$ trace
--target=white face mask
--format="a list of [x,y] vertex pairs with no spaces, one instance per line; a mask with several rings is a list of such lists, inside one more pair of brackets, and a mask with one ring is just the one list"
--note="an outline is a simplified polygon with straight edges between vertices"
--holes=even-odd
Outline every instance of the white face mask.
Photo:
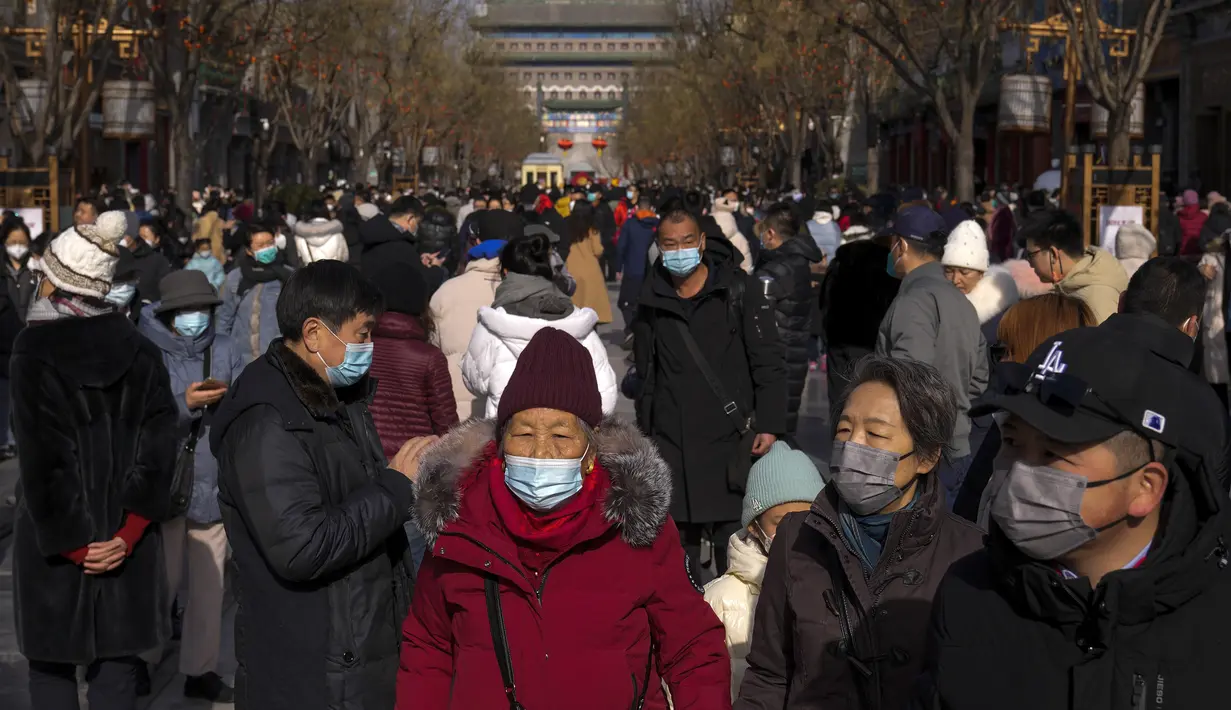
[[13,260],[19,260],[26,256],[29,250],[27,246],[18,244],[6,246],[6,252]]

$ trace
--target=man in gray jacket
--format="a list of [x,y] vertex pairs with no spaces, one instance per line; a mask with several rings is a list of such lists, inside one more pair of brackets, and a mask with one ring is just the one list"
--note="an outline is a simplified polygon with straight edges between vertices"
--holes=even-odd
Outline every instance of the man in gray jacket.
[[986,389],[989,379],[989,361],[977,314],[968,299],[946,278],[940,260],[948,236],[943,218],[926,206],[910,206],[898,213],[882,232],[887,237],[890,249],[888,269],[902,280],[901,288],[881,323],[877,339],[876,354],[912,359],[934,365],[953,388],[957,397],[959,413],[948,451],[942,460],[939,470],[950,508],[964,480],[972,452],[970,439],[971,425],[968,413],[971,402]]

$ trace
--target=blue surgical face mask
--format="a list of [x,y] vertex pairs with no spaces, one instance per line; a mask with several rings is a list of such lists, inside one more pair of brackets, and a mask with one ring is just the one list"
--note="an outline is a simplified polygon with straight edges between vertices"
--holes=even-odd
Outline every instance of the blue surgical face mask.
[[896,261],[893,254],[893,247],[891,244],[890,250],[887,256],[887,273],[895,279],[900,278],[896,272]]
[[272,264],[276,259],[278,254],[278,250],[276,246],[272,246],[257,250],[256,250],[253,255],[256,261],[264,265]]
[[589,447],[579,459],[543,459],[505,455],[505,477],[507,486],[526,505],[537,511],[551,511],[574,496],[581,490],[582,484],[581,466]]
[[673,251],[664,251],[662,257],[665,268],[674,275],[682,277],[687,276],[695,271],[701,262],[700,248],[686,248]]
[[103,299],[109,304],[118,307],[126,306],[131,302],[136,291],[136,284],[132,283],[117,283],[112,285],[111,289]]
[[317,351],[317,355],[326,366],[327,373],[330,383],[335,387],[345,387],[357,383],[369,370],[372,362],[374,347],[374,343],[349,343],[344,341],[325,325],[326,330],[336,339],[345,345],[345,353],[343,362],[336,366],[330,366]]
[[183,311],[176,314],[173,320],[173,324],[176,331],[182,335],[191,338],[195,338],[205,332],[210,322],[210,315],[208,311]]
[[633,200],[635,197],[635,192],[630,190],[626,192],[626,196],[629,200]]

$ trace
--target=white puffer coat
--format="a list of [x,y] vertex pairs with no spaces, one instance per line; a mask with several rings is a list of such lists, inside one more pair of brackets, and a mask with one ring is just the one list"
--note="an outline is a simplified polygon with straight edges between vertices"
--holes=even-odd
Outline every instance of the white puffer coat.
[[966,297],[975,308],[981,324],[985,324],[1005,311],[1019,300],[1018,286],[1009,270],[1001,265],[992,265]]
[[728,569],[725,574],[706,585],[704,596],[724,625],[727,645],[732,665],[732,699],[736,699],[744,674],[748,667],[747,657],[752,639],[754,614],[768,560],[758,543],[747,530],[739,530],[728,539]]
[[589,351],[593,361],[604,414],[611,414],[616,407],[618,396],[618,383],[604,344],[596,330],[598,319],[596,312],[589,308],[576,308],[567,316],[559,320],[549,320],[513,315],[500,308],[483,307],[479,311],[477,324],[462,362],[462,373],[467,388],[477,397],[486,397],[486,418],[497,417],[500,398],[514,370],[521,353],[540,329],[548,327],[555,328],[573,336]]
[[350,256],[341,222],[334,220],[315,219],[310,221],[298,221],[293,228],[295,244],[300,263],[304,265],[324,260],[336,260],[346,262]]

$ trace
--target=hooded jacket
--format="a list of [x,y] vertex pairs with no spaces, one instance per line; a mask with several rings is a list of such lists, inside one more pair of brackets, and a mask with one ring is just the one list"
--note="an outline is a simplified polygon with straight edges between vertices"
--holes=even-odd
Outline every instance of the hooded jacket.
[[222,521],[217,499],[218,487],[218,466],[208,444],[213,412],[199,409],[189,411],[185,397],[188,385],[205,380],[204,353],[210,351],[210,378],[230,385],[240,374],[245,364],[242,354],[232,338],[217,333],[212,323],[206,331],[195,338],[188,338],[170,330],[154,315],[155,305],[151,304],[143,309],[138,327],[140,332],[162,351],[162,359],[170,378],[170,388],[179,415],[178,438],[181,448],[189,434],[193,422],[204,417],[194,455],[193,488],[186,516],[191,521],[202,524],[212,524]]
[[459,421],[447,361],[443,353],[427,341],[427,335],[419,318],[402,313],[388,311],[380,316],[372,336],[375,345],[370,372],[379,384],[370,409],[386,457],[391,460],[409,438],[444,434]]
[[736,698],[748,665],[746,660],[753,635],[753,617],[760,594],[768,558],[758,542],[744,529],[730,536],[728,543],[728,568],[725,574],[706,585],[704,597],[723,624],[727,649],[731,659],[732,675],[732,699]]
[[985,272],[980,280],[967,296],[974,308],[981,324],[985,324],[1003,313],[1019,300],[1018,287],[1012,275],[1006,267],[999,265],[993,265]]
[[545,553],[540,574],[521,560],[530,553],[510,532],[495,503],[494,486],[503,486],[503,468],[493,421],[471,421],[457,428],[424,455],[416,485],[416,521],[432,550],[419,572],[412,612],[405,622],[397,690],[399,710],[465,710],[509,707],[495,656],[484,590],[485,578],[496,579],[518,701],[527,708],[617,710],[637,707],[637,698],[644,693],[646,710],[664,710],[668,707],[664,682],[676,710],[722,710],[730,707],[730,667],[722,642],[722,627],[690,581],[676,527],[667,513],[672,475],[651,442],[626,423],[608,417],[595,430],[596,465],[591,472],[599,493],[573,538]]
[[1120,227],[1116,235],[1116,253],[1117,259],[1130,280],[1137,270],[1147,261],[1151,258],[1157,244],[1156,240],[1145,227],[1131,222]]
[[[972,401],[986,389],[991,374],[986,343],[981,331],[978,315],[970,301],[944,276],[943,267],[939,262],[929,262],[916,268],[902,279],[900,290],[881,323],[877,338],[876,353],[883,356],[907,358],[933,365],[954,389],[959,409],[959,415],[950,443],[952,456],[961,457],[971,453],[969,438],[971,425],[968,413]],[[949,500],[955,500],[962,481],[946,481]]]
[[463,377],[461,364],[477,324],[479,310],[492,304],[496,290],[501,282],[499,259],[477,259],[468,262],[462,274],[445,282],[432,297],[429,306],[435,329],[431,341],[440,348],[447,360],[455,400],[457,404],[459,421],[485,415],[486,401],[476,399],[467,388]]
[[816,293],[812,286],[811,265],[821,261],[824,255],[811,239],[797,237],[785,241],[776,249],[762,249],[760,257],[761,261],[755,274],[762,283],[768,278],[768,295],[773,304],[780,338],[786,347],[786,365],[788,392],[787,419],[787,433],[795,433],[803,391],[809,370],[809,345],[814,338],[812,331]]
[[293,228],[296,249],[300,264],[304,265],[323,260],[336,260],[345,262],[349,261],[349,252],[342,222],[335,220],[314,219],[310,221],[298,221]]
[[151,247],[142,239],[138,237],[133,239],[133,247],[129,250],[133,258],[132,264],[137,272],[137,293],[136,297],[140,303],[151,303],[159,301],[161,297],[159,285],[163,277],[170,273],[172,269],[170,264],[161,252]]
[[466,386],[473,395],[486,400],[485,416],[492,419],[496,416],[501,396],[515,368],[520,354],[539,330],[547,326],[561,330],[577,339],[589,352],[592,357],[602,401],[603,412],[608,415],[615,410],[618,397],[618,381],[609,362],[606,347],[596,330],[599,316],[590,308],[574,308],[569,315],[556,319],[512,315],[503,307],[498,308],[482,307],[479,311],[477,324],[462,362],[463,376]]
[[237,707],[265,710],[387,710],[392,707],[397,663],[398,631],[408,608],[413,585],[403,525],[414,502],[412,483],[402,474],[387,467],[368,409],[374,385],[369,377],[350,387],[335,390],[279,339],[262,357],[248,366],[231,388],[213,423],[210,444],[220,464],[219,499],[235,571],[237,672],[235,686]]
[[1057,287],[1061,292],[1078,298],[1085,302],[1092,312],[1097,323],[1101,323],[1118,311],[1121,295],[1127,287],[1128,279],[1124,269],[1111,254],[1100,248],[1092,246],[1087,248],[1082,258],[1076,262],[1072,271],[1068,273],[1057,283]]
[[1201,251],[1199,236],[1209,215],[1202,211],[1198,205],[1183,205],[1176,213],[1180,226],[1181,236],[1180,255],[1199,255]]
[[903,708],[924,661],[929,616],[934,597],[951,565],[979,548],[983,534],[975,526],[947,512],[942,484],[934,473],[922,478],[914,505],[892,515],[879,560],[869,574],[843,529],[837,493],[831,486],[821,492],[809,512],[789,514],[778,524],[754,617],[755,632],[747,659],[749,667],[734,706],[736,710],[811,710],[815,708],[857,708],[861,710],[889,710]]
[[443,268],[424,268],[417,244],[416,236],[400,229],[383,213],[365,221],[360,226],[360,234],[363,246],[363,251],[360,264],[361,271],[369,276],[390,265],[399,265],[420,270],[426,281],[431,295],[441,286],[447,275]]
[[806,224],[808,231],[816,245],[824,254],[828,261],[833,259],[839,246],[843,244],[843,232],[835,220],[832,212],[825,210],[815,212]]
[[21,653],[30,660],[85,665],[97,660],[133,656],[161,645],[169,636],[167,579],[158,525],[151,525],[139,539],[130,542],[127,560],[111,574],[87,575],[63,555],[94,542],[113,540],[131,512],[155,523],[167,520],[171,511],[172,473],[178,448],[178,416],[160,351],[140,334],[125,315],[114,313],[93,317],[71,317],[26,327],[15,340],[10,372],[12,419],[18,455],[19,491],[15,512],[12,557],[16,640]]

